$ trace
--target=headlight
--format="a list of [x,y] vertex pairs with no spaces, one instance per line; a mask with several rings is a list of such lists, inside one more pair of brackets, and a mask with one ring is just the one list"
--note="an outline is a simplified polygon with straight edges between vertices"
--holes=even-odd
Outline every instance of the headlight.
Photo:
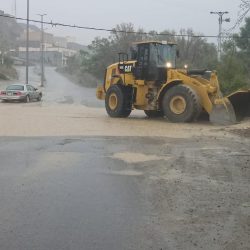
[[172,63],[171,62],[167,62],[166,65],[167,68],[172,68]]
[[186,65],[185,63],[184,68],[187,69],[188,67],[187,63]]

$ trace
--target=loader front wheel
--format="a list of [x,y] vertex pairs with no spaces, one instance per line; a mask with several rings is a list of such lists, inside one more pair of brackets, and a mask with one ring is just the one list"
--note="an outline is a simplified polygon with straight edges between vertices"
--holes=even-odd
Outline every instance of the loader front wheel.
[[190,122],[197,118],[201,111],[201,105],[198,96],[194,90],[188,86],[184,85],[177,85],[168,90],[165,94],[162,101],[162,106],[164,114],[169,121],[174,122]]
[[123,117],[127,117],[130,115],[131,111],[131,106],[130,108],[128,104],[128,100],[129,94],[128,96],[128,91],[125,87],[118,85],[112,85],[108,90],[106,94],[105,103],[106,110],[109,116],[112,117],[119,118]]

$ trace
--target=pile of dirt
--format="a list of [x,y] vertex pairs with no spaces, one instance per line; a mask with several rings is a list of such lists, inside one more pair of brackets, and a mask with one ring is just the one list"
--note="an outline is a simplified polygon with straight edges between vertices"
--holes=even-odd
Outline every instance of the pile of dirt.
[[1,65],[0,68],[0,79],[3,80],[16,79],[18,78],[18,74],[15,68],[11,67],[12,66]]
[[250,138],[250,128],[246,128],[242,129],[236,129],[229,131],[231,132],[238,135],[246,138]]

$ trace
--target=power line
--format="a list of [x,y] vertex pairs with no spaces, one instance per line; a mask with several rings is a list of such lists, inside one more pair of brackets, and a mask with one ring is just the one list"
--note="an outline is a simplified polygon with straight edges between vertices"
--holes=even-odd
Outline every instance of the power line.
[[[90,30],[101,31],[117,33],[136,34],[143,35],[150,35],[161,36],[180,37],[184,37],[203,38],[218,38],[218,35],[198,35],[180,34],[160,33],[154,32],[156,33],[148,32],[132,31],[128,31],[112,29],[100,28],[77,25],[53,22],[52,19],[50,22],[42,21],[31,19],[16,17],[9,15],[4,14],[0,14],[0,17],[9,18],[23,21],[27,21],[35,23],[51,25],[53,27],[58,27],[56,26],[64,27],[80,29]],[[229,34],[227,35],[222,36],[220,37],[226,39],[229,38],[233,38],[233,34]],[[249,38],[250,40],[250,37],[246,37],[244,38]]]
[[241,0],[241,4],[239,6],[240,10],[238,12],[238,17],[235,23],[228,31],[228,32],[232,32],[236,27],[239,27],[242,22],[248,13],[249,13],[250,9],[250,1],[248,0]]

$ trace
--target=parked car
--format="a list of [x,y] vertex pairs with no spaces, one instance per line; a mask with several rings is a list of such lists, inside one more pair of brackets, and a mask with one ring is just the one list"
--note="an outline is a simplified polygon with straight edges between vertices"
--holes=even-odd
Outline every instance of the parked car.
[[42,92],[40,91],[38,91],[38,89],[28,84],[12,84],[8,86],[7,86],[5,90],[0,92],[0,98],[3,102],[12,101],[20,101],[29,102],[32,100],[42,101],[41,100],[42,96]]

